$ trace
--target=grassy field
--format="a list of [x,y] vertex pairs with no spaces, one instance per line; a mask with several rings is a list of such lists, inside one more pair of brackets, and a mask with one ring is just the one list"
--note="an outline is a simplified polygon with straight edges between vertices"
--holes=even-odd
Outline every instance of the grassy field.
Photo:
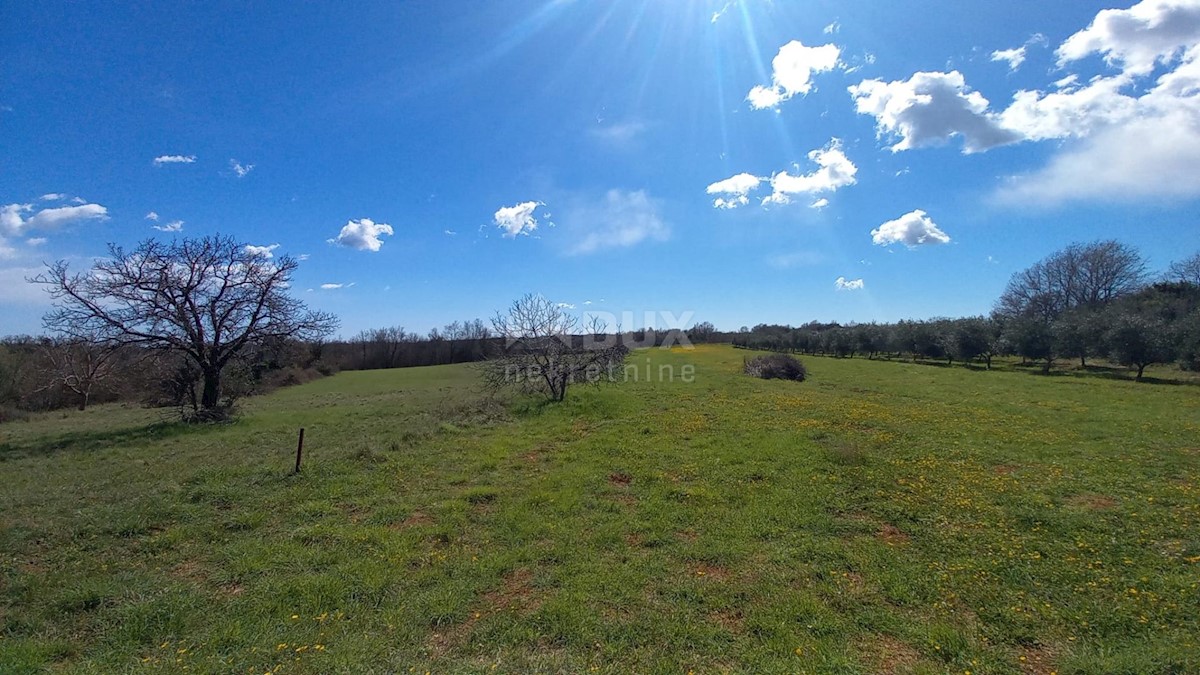
[[[240,422],[210,428],[161,423],[158,412],[113,406],[43,416],[0,426],[0,671],[284,673],[437,672],[1180,673],[1200,670],[1200,386],[1036,374],[810,357],[808,383],[758,381],[739,374],[744,352],[722,347],[633,353],[642,381],[573,390],[563,404],[496,403],[477,393],[469,366],[346,373],[247,402]],[[296,431],[306,427],[306,468],[291,476]],[[676,366],[675,382],[643,381],[663,364]],[[678,381],[684,364],[696,366],[695,382]]]

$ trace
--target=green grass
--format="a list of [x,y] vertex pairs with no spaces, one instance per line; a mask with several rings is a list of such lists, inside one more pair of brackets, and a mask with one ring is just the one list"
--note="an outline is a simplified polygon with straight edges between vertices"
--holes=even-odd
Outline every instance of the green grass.
[[[469,366],[346,373],[249,401],[238,423],[196,428],[163,422],[158,412],[111,405],[0,426],[0,672],[180,672],[247,673],[571,671],[629,672],[1168,673],[1200,671],[1200,388],[1092,377],[1055,377],[888,362],[807,358],[809,382],[758,381],[739,374],[744,353],[723,346],[643,351],[630,357],[641,369],[694,364],[696,382],[637,382],[573,390],[562,405],[499,404],[478,394]],[[296,431],[306,427],[305,468],[291,476]]]

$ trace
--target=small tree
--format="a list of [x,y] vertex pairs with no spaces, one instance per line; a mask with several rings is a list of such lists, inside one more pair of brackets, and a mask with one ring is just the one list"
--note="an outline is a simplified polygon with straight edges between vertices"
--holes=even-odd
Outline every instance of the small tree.
[[47,365],[45,376],[45,388],[64,388],[77,396],[79,410],[85,410],[96,387],[112,374],[117,364],[120,346],[117,342],[76,339],[56,340],[48,338],[41,341],[41,349]]
[[594,319],[586,328],[562,306],[539,295],[528,294],[512,304],[506,313],[497,313],[492,321],[495,332],[504,340],[497,353],[484,365],[484,379],[492,388],[515,385],[546,394],[552,401],[563,401],[570,384],[578,381],[598,383],[624,363],[628,350],[615,335],[606,335],[606,327]]
[[948,322],[946,351],[953,357],[965,362],[979,358],[985,359],[986,368],[990,370],[992,358],[994,358],[997,340],[993,323],[984,317],[974,317]]
[[1190,284],[1200,286],[1200,251],[1187,258],[1171,263],[1166,274],[1166,279],[1170,281]]
[[710,322],[699,322],[686,331],[687,335],[691,342],[698,343],[705,343],[713,341],[716,331],[715,326]]
[[1004,338],[1007,345],[1017,354],[1028,360],[1043,361],[1042,373],[1049,373],[1057,356],[1054,337],[1051,325],[1037,318],[1025,318],[1006,322]]
[[97,261],[85,272],[73,273],[65,261],[59,261],[31,281],[47,285],[55,301],[55,309],[44,317],[45,328],[68,337],[181,353],[194,366],[204,384],[196,409],[204,419],[222,418],[222,377],[227,365],[249,346],[276,339],[316,339],[334,331],[338,321],[330,314],[309,311],[302,302],[286,294],[298,262],[289,256],[268,258],[229,237],[218,235],[165,243],[147,239],[131,251],[110,243],[108,257]]
[[1121,365],[1136,367],[1136,379],[1140,381],[1146,366],[1155,363],[1164,363],[1172,360],[1175,356],[1168,325],[1158,318],[1144,316],[1128,312],[1121,312],[1112,318],[1112,324],[1106,334],[1106,341],[1111,357]]
[[1100,354],[1103,350],[1103,339],[1105,328],[1103,316],[1096,311],[1080,308],[1065,313],[1053,323],[1053,331],[1057,351],[1064,356],[1079,358],[1081,367],[1086,367],[1088,356]]

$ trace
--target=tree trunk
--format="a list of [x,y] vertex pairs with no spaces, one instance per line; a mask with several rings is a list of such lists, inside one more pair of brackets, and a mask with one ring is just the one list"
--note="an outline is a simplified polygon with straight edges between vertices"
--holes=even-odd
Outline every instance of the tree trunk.
[[986,357],[985,355],[986,363],[986,370],[990,370],[991,369],[992,357],[991,355],[987,355]]
[[1081,353],[1080,357],[1080,361],[1081,367],[1082,367],[1086,368],[1087,364],[1086,363],[1086,355]]
[[221,393],[221,385],[220,381],[221,373],[220,369],[205,369],[203,372],[203,391],[201,399],[201,407],[205,410],[212,410],[218,407]]
[[79,393],[80,399],[79,403],[78,410],[82,411],[86,410],[89,400],[89,396],[88,392],[84,391]]
[[1146,366],[1146,364],[1138,364],[1137,370],[1137,374],[1135,379],[1139,381],[1142,380],[1144,369]]

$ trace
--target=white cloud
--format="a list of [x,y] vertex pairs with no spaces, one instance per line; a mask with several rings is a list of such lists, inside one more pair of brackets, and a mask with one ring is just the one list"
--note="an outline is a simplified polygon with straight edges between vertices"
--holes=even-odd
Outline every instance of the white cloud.
[[1195,0],[1144,0],[1127,9],[1102,9],[1087,28],[1072,35],[1056,50],[1059,66],[1095,54],[1103,56],[1109,65],[1120,65],[1127,74],[1148,75],[1157,63],[1166,63],[1185,50],[1200,42],[1200,3]]
[[184,221],[180,220],[176,220],[160,225],[153,225],[153,229],[164,232],[179,232],[183,230]]
[[1059,89],[1073,88],[1078,82],[1078,75],[1074,74],[1071,74],[1052,83],[1052,86]]
[[325,283],[320,285],[321,290],[334,290],[338,289],[349,288],[355,286],[355,281],[350,283]]
[[246,164],[244,165],[240,163],[235,159],[230,159],[229,162],[231,168],[238,178],[243,178],[254,169],[254,164]]
[[185,156],[181,155],[164,155],[154,158],[153,163],[157,166],[162,166],[166,164],[183,163],[189,164],[196,162],[196,156],[194,155]]
[[445,231],[444,229],[444,234],[448,236],[456,236],[457,232],[452,230],[446,229]]
[[35,247],[43,245],[49,241],[45,238],[41,237],[37,237],[35,238],[30,238],[25,241],[27,245]]
[[885,246],[897,243],[901,243],[910,248],[925,245],[944,244],[950,242],[950,237],[943,232],[923,210],[917,209],[898,218],[884,223],[878,228],[871,231],[873,244]]
[[377,252],[381,249],[383,242],[379,237],[384,236],[390,236],[394,234],[393,228],[389,224],[377,223],[370,219],[364,218],[360,220],[349,220],[336,237],[327,241],[330,243],[351,248],[355,250]]
[[715,199],[713,203],[715,208],[729,209],[748,204],[748,193],[758,188],[763,179],[748,173],[740,173],[729,178],[710,184],[706,189],[707,194],[725,195]]
[[556,303],[556,307],[563,309],[568,309],[572,310],[576,309],[576,305],[568,303],[562,302],[558,302],[560,303]]
[[22,214],[23,213],[32,209],[32,204],[17,204],[13,203],[0,207],[0,236],[16,236],[22,233],[25,223]]
[[157,222],[160,217],[156,212],[150,211],[145,215],[145,219]]
[[1017,70],[1026,58],[1026,46],[1016,48],[992,51],[991,56],[991,61],[1001,61],[1007,63],[1011,71]]
[[840,23],[835,20],[831,23],[827,25],[823,28],[823,33],[829,35],[835,34],[840,31]]
[[86,204],[88,200],[86,200],[81,197],[77,196],[73,197],[70,201],[73,203],[78,204]]
[[858,113],[871,115],[876,118],[877,133],[900,137],[890,148],[893,152],[944,144],[956,135],[963,138],[964,152],[971,153],[1022,140],[1018,133],[1004,127],[996,114],[988,110],[989,102],[978,92],[969,90],[961,73],[951,72],[918,72],[908,79],[886,83],[880,80],[865,80],[848,88]]
[[[772,194],[762,199],[761,204],[788,204],[793,195],[832,192],[842,187],[855,184],[857,168],[842,151],[840,139],[834,138],[825,147],[809,151],[808,158],[819,167],[807,174],[792,175],[785,170],[776,173],[769,178],[762,178],[749,173],[741,173],[711,184],[705,189],[708,194],[722,195],[712,202],[715,208],[730,209],[748,204],[750,192],[754,191],[764,182],[769,182],[772,188]],[[809,205],[815,208],[822,208],[830,203],[827,199],[821,198]]]
[[817,47],[806,46],[796,39],[782,46],[772,61],[773,73],[771,86],[759,85],[752,88],[746,99],[754,109],[772,108],[798,94],[806,95],[812,88],[812,74],[831,70],[837,66],[841,51],[835,44],[828,44]]
[[64,225],[89,220],[104,220],[108,218],[106,207],[98,204],[85,204],[81,205],[61,207],[41,210],[25,222],[28,227],[36,229],[52,229]]
[[835,281],[835,289],[841,291],[846,290],[850,291],[863,289],[865,285],[863,279],[848,280],[841,276],[839,276]]
[[828,206],[830,202],[827,198],[822,197],[816,200],[809,205],[809,208],[820,210]]
[[568,254],[586,254],[612,248],[629,247],[645,241],[664,241],[670,236],[670,228],[659,213],[659,204],[644,191],[626,191],[611,189],[599,200],[579,200],[569,204],[562,221],[570,242],[567,249]]
[[1034,33],[1024,44],[1019,47],[1010,49],[998,50],[991,53],[991,61],[1007,62],[1010,71],[1016,71],[1022,64],[1026,60],[1028,47],[1035,45],[1043,46],[1047,44],[1047,40],[1046,36],[1040,33]]
[[306,261],[310,258],[310,254],[304,253],[306,254],[301,254],[296,257],[297,261]]
[[42,201],[60,201],[66,199],[67,195],[60,193],[49,193],[42,195],[39,199]]
[[545,206],[543,202],[533,201],[528,201],[509,207],[502,207],[495,212],[493,219],[494,225],[503,230],[502,237],[514,238],[518,235],[529,235],[537,229],[538,222],[535,216],[536,209],[541,206]]
[[785,204],[790,202],[792,194],[816,194],[835,191],[839,188],[855,184],[857,168],[842,151],[840,140],[834,137],[826,147],[810,151],[807,157],[819,167],[809,174],[792,175],[785,171],[778,172],[769,179],[774,193],[763,199],[763,204]]
[[729,9],[733,3],[732,1],[726,3],[720,10],[713,13],[709,22],[715,24]]
[[61,226],[89,220],[103,220],[108,218],[106,207],[98,204],[89,204],[42,209],[26,219],[22,214],[33,210],[32,204],[10,204],[0,208],[0,236],[17,236],[27,229],[54,229]]
[[[1082,86],[1077,75],[1071,73],[1053,84],[1057,92],[1019,91],[1002,117],[1004,124],[1031,139],[1068,139],[1041,169],[1009,179],[996,192],[997,199],[1024,207],[1033,204],[1053,205],[1078,200],[1114,202],[1200,197],[1200,179],[1193,168],[1200,165],[1200,0],[1146,0],[1126,10],[1102,10],[1088,28],[1071,36],[1056,50],[1061,66],[1091,55],[1101,55],[1118,73],[1094,77]],[[1146,82],[1156,66],[1165,68],[1155,81]]]
[[1034,90],[1022,90],[1015,93],[1011,105],[1000,115],[1001,124],[1028,140],[1038,140],[1086,136],[1096,129],[1132,118],[1137,114],[1137,100],[1120,92],[1130,84],[1130,79],[1122,74],[1114,77],[1098,77],[1084,87],[1076,87],[1068,82],[1056,92],[1046,93]]
[[252,245],[245,245],[245,251],[251,256],[269,259],[274,257],[273,251],[281,246],[280,244],[277,243],[264,246]]
[[588,133],[595,139],[614,146],[627,146],[632,143],[648,129],[647,123],[636,120],[610,124],[590,129]]
[[1000,201],[1020,206],[1032,203],[1050,205],[1081,200],[1092,200],[1110,202],[1188,198],[1200,195],[1200,172],[1195,171],[1200,164],[1200,121],[1195,113],[1180,112],[1167,117],[1142,119],[1111,127],[1056,154],[1045,167],[1026,175],[1015,177],[1000,188],[997,195]]

